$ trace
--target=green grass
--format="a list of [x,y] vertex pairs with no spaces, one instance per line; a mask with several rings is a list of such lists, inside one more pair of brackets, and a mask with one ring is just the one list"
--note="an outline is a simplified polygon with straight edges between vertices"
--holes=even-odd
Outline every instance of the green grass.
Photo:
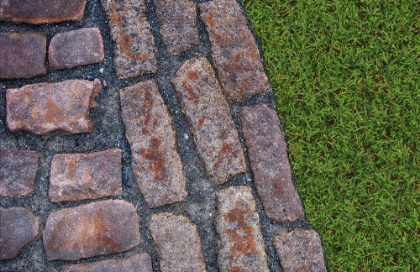
[[279,115],[284,124],[289,140],[290,159],[304,203],[308,221],[322,236],[330,271],[420,271],[420,68],[420,2],[407,0],[397,1],[332,1],[244,0],[248,15],[263,47],[269,77],[274,89]]

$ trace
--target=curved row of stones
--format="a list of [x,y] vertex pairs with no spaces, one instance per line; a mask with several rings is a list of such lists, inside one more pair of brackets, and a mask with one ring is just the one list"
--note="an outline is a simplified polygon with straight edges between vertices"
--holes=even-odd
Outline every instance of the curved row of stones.
[[[193,134],[197,152],[208,175],[216,187],[225,183],[231,178],[246,171],[246,160],[229,108],[229,103],[242,103],[255,95],[269,91],[269,85],[256,43],[247,25],[246,18],[236,0],[214,0],[198,5],[199,17],[204,24],[210,41],[212,62],[202,57],[192,58],[184,62],[171,81]],[[120,98],[122,116],[131,150],[132,169],[148,207],[155,208],[184,201],[188,194],[181,159],[177,151],[173,122],[154,80],[148,80],[120,89]],[[134,206],[125,200],[101,200],[71,208],[63,209],[50,213],[43,231],[43,242],[47,260],[75,260],[129,250],[141,243],[139,216]],[[287,149],[276,112],[264,104],[251,107],[242,106],[240,118],[256,189],[268,218],[281,224],[295,221],[304,215],[302,205],[293,182],[287,155]],[[78,80],[27,85],[16,89],[8,89],[6,94],[7,126],[10,131],[27,131],[39,135],[61,132],[72,134],[92,132],[93,126],[89,116],[89,109],[96,106],[95,97],[102,89],[101,80],[94,81]],[[221,271],[269,271],[264,242],[251,186],[231,186],[217,191],[216,229],[219,241],[218,265]],[[49,197],[51,202],[90,200],[112,196],[118,196],[122,194],[121,150],[116,148],[87,154],[55,154],[51,163]],[[126,79],[157,71],[156,49],[146,14],[146,7],[143,0],[100,0],[102,7],[108,18],[114,44],[114,63],[117,76]],[[159,254],[161,271],[205,271],[201,240],[195,225],[185,216],[166,212],[154,214],[148,226]],[[29,78],[45,74],[46,38],[39,34],[0,33],[0,79]],[[161,24],[160,35],[170,55],[181,54],[199,43],[196,6],[193,1],[175,0],[155,0],[156,13]],[[97,28],[86,28],[56,35],[51,39],[48,51],[51,70],[66,69],[101,62],[104,57],[101,34]],[[288,233],[281,233],[273,240],[283,271],[326,271],[320,238],[315,231],[297,228]],[[51,9],[41,9],[28,1],[0,0],[0,20],[18,23],[42,24],[82,20],[86,0],[72,1],[36,1],[40,5],[50,5]],[[34,188],[40,153],[26,150],[0,150],[0,197],[19,198],[31,195]],[[14,207],[8,209],[0,208],[0,260],[13,259],[40,234],[40,219],[26,208]],[[104,267],[127,271],[152,271],[151,257],[146,253],[140,253],[125,259],[113,259],[97,262],[64,266],[62,271],[103,271]]]

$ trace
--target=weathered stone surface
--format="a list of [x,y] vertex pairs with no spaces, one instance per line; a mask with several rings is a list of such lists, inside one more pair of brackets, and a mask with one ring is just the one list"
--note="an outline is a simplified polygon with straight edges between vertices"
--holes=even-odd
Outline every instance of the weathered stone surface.
[[102,38],[99,28],[84,28],[64,33],[59,33],[52,38],[49,47],[49,63],[52,70],[67,69],[90,64],[98,63],[104,60],[104,52]]
[[177,216],[169,213],[153,214],[149,228],[161,259],[160,260],[160,268],[162,272],[205,271],[205,265],[202,250],[202,246],[200,238],[195,225],[190,220],[184,216]]
[[6,209],[0,207],[0,260],[13,259],[17,257],[23,250],[29,244],[39,235],[39,229],[40,219],[29,210],[25,208],[17,207]]
[[148,206],[152,208],[168,204],[185,200],[187,195],[186,186],[186,182],[180,158],[176,149],[175,134],[172,123],[172,119],[169,114],[157,87],[155,81],[146,81],[121,89],[120,94],[122,112],[122,116],[126,130],[126,137],[131,146],[132,168],[137,180],[140,189],[144,196]]
[[217,206],[216,227],[220,241],[220,247],[218,259],[218,263],[220,271],[269,271],[263,238],[260,227],[259,217],[256,211],[256,205],[250,187],[241,186],[229,187],[217,193]]
[[146,18],[146,8],[144,0],[128,0],[124,1],[108,0],[100,0],[101,4],[109,19],[112,39],[115,43],[114,58],[114,62],[116,66],[116,72],[117,76],[124,79],[133,77],[140,76],[146,73],[155,73],[158,68],[157,62],[155,56],[157,50],[155,46],[154,39],[148,22]]
[[4,197],[20,198],[26,196],[31,195],[35,186],[35,180],[39,165],[40,152],[25,150],[0,150],[0,195]]
[[32,33],[26,33],[22,34],[16,33],[0,33],[0,79],[8,79],[31,78],[36,76],[45,75],[47,71],[46,70],[45,60],[46,54],[46,37],[40,34]]
[[197,16],[194,2],[190,0],[154,0],[157,16],[161,24],[160,31],[164,43],[168,51],[172,55],[177,55],[183,52],[190,50],[193,45],[199,45],[199,39],[197,27]]
[[81,21],[84,16],[84,11],[86,4],[86,0],[74,0],[70,1],[66,0],[0,0],[0,21],[8,21],[16,23],[44,24],[49,23],[57,23],[67,21]]
[[48,261],[57,260],[75,260],[94,256],[126,251],[136,246],[140,243],[140,232],[139,219],[135,207],[131,204],[122,200],[105,200],[91,203],[72,208],[65,209],[53,212],[48,217],[45,228],[43,232],[43,241]]
[[204,23],[211,43],[211,52],[214,63],[222,85],[226,94],[231,102],[243,102],[247,99],[257,94],[265,92],[270,88],[269,84],[255,40],[251,32],[248,28],[246,18],[236,0],[215,0],[198,5],[201,11],[200,18]]
[[245,159],[242,151],[237,132],[233,120],[231,116],[229,107],[223,95],[210,64],[205,58],[187,60],[178,71],[175,77],[171,81],[174,86],[184,112],[191,127],[197,148],[198,153],[202,160],[208,174],[216,186],[224,183],[231,177],[246,171]]
[[52,202],[69,201],[77,201],[85,199],[95,199],[107,196],[118,196],[122,194],[122,164],[121,160],[122,154],[122,150],[118,149],[111,149],[106,151],[84,154],[58,154],[54,155],[51,165],[49,196]]
[[312,230],[295,229],[289,233],[280,234],[275,237],[273,242],[278,254],[283,271],[288,272],[298,271],[307,272],[317,271],[318,272],[327,271],[324,259],[324,254],[320,237],[316,231]]
[[55,83],[43,83],[27,85],[17,89],[8,89],[6,92],[6,119],[8,128],[13,132],[24,130],[40,135],[45,135],[57,131],[73,134],[82,133],[91,133],[94,128],[89,116],[89,109],[97,105],[94,101],[94,97],[101,91],[101,83],[98,78],[93,81],[81,80],[71,80]]
[[271,109],[265,105],[262,105],[251,108],[246,106],[241,109],[241,118],[243,126],[243,130],[249,157],[250,164],[254,177],[254,183],[258,193],[262,200],[265,212],[269,218],[281,223],[292,222],[304,215],[302,204],[296,189],[293,183],[291,169],[288,158],[287,146],[279,126],[279,120],[276,111]]

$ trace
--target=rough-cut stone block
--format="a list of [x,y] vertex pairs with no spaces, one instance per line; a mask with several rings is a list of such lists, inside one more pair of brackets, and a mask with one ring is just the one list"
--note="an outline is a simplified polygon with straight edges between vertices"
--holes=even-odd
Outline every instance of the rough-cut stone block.
[[100,91],[102,86],[99,78],[93,81],[81,80],[71,80],[55,83],[43,83],[27,85],[17,89],[8,89],[6,92],[6,109],[7,107],[6,119],[8,128],[13,132],[24,130],[40,135],[45,135],[57,131],[73,134],[82,133],[91,133],[94,128],[89,116],[89,109],[98,105],[94,102],[94,98]]
[[36,76],[45,75],[47,71],[46,70],[45,60],[46,54],[46,37],[40,34],[30,33],[18,34],[20,33],[0,33],[0,79],[8,79],[31,78]]
[[0,260],[13,259],[17,257],[23,250],[29,244],[37,237],[40,231],[39,229],[40,219],[29,210],[25,208],[17,207],[6,209],[0,207]]
[[35,180],[39,165],[40,152],[25,150],[0,150],[0,196],[7,197],[20,198],[26,196],[31,195],[35,186]]
[[69,201],[77,201],[87,199],[95,199],[107,196],[118,196],[122,194],[122,166],[121,162],[122,152],[120,149],[111,149],[109,150],[86,154],[60,154],[54,155],[51,165],[49,196],[52,202]]
[[104,52],[102,38],[99,28],[85,28],[63,33],[59,33],[52,38],[49,47],[49,63],[52,70],[67,69],[85,65],[94,64],[103,61],[104,57]]
[[154,81],[146,81],[124,88],[120,92],[122,115],[126,130],[126,137],[131,146],[132,168],[137,180],[140,189],[144,196],[148,206],[152,208],[185,200],[187,195],[186,186],[186,182],[180,158],[176,149],[175,134],[171,118],[160,94],[157,86]]
[[257,94],[265,92],[270,88],[269,83],[267,78],[256,42],[251,32],[248,28],[246,18],[236,0],[216,0],[200,4],[200,19],[203,21],[211,43],[211,52],[214,63],[222,85],[226,94],[231,102],[243,102],[247,99]]
[[292,222],[304,215],[302,204],[299,196],[292,180],[291,168],[289,163],[286,143],[279,125],[279,119],[276,112],[265,105],[262,105],[251,108],[246,106],[241,109],[241,118],[243,126],[244,137],[246,142],[250,164],[254,177],[254,182],[258,193],[262,200],[265,212],[269,218],[278,222],[283,223]]
[[126,251],[136,246],[140,243],[140,232],[139,219],[135,207],[131,204],[125,201],[119,200],[107,200],[105,201],[95,202],[72,208],[65,209],[50,213],[43,234],[43,241],[48,261],[57,260],[75,260],[95,256]]
[[109,18],[112,38],[115,43],[114,58],[114,62],[116,66],[116,72],[117,76],[124,79],[133,77],[140,76],[146,73],[155,73],[158,67],[155,55],[157,50],[154,41],[150,26],[146,18],[146,8],[144,0],[128,0],[124,1],[108,0],[101,0],[101,4],[106,13]]
[[202,244],[196,227],[189,219],[184,216],[178,216],[168,213],[153,214],[149,228],[150,230],[160,256],[160,268],[162,272],[205,271],[205,265],[202,250]]
[[216,186],[224,183],[231,177],[246,171],[245,159],[240,144],[237,131],[230,113],[229,107],[223,95],[210,64],[205,58],[187,60],[181,67],[172,81],[181,104],[182,109],[186,116],[191,128],[197,148],[198,153],[202,160],[208,174]]
[[218,259],[218,263],[220,271],[269,271],[263,238],[260,227],[259,217],[256,211],[256,205],[250,187],[241,186],[230,187],[217,193],[217,206],[216,227],[220,241],[220,247]]
[[0,0],[0,21],[8,21],[16,23],[44,24],[49,23],[57,23],[67,21],[81,21],[84,16],[84,12],[86,4],[86,0],[74,0],[70,1],[66,0]]
[[327,271],[324,259],[324,254],[320,237],[316,231],[312,230],[295,229],[289,233],[280,234],[274,238],[273,242],[277,252],[283,271],[288,272],[300,271],[303,272],[313,272],[311,271],[322,272]]
[[172,55],[177,55],[183,52],[190,50],[193,45],[199,45],[199,39],[197,27],[197,16],[194,2],[190,0],[154,0],[157,16],[161,24],[160,31],[164,43],[168,52]]

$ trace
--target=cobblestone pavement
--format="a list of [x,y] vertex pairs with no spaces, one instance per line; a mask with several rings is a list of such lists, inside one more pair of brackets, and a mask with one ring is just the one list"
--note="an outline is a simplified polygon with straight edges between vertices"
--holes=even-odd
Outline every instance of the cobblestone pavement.
[[275,100],[263,66],[262,55],[241,3],[234,0],[73,0],[0,0],[0,271],[313,271],[327,271],[320,237],[305,219],[303,206],[289,164],[284,132],[275,110]]

